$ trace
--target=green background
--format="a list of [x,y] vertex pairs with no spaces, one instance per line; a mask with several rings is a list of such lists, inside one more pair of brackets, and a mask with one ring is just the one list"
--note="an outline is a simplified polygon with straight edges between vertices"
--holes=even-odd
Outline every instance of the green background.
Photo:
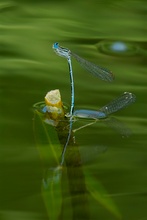
[[[124,220],[143,220],[147,219],[146,215],[147,193],[146,151],[147,143],[146,139],[147,135],[147,104],[146,100],[147,88],[146,66],[147,62],[147,41],[146,37],[147,17],[147,1],[132,0],[88,1],[79,0],[75,1],[8,1],[0,0],[0,117],[0,219],[22,219],[38,219],[44,220],[48,219],[41,192],[42,170],[39,154],[35,142],[33,128],[33,121],[34,115],[32,107],[35,103],[43,100],[46,93],[53,89],[60,89],[63,102],[70,104],[70,87],[67,64],[66,60],[56,55],[52,49],[53,42],[58,42],[88,60],[112,70],[115,75],[115,80],[112,84],[104,82],[89,75],[73,60],[75,87],[75,108],[97,109],[126,91],[134,93],[136,97],[135,103],[122,111],[115,114],[115,117],[121,121],[132,130],[132,135],[128,138],[124,139],[118,134],[109,128],[98,123],[84,129],[76,133],[76,141],[81,147],[87,146],[83,149],[90,156],[95,146],[106,146],[106,152],[95,159],[86,158],[83,167],[89,167],[90,171],[102,184],[108,193],[114,200]],[[108,214],[103,206],[99,206],[90,199],[92,219],[116,219]],[[126,43],[129,48],[125,51],[119,52],[111,51],[109,45],[117,41]],[[77,128],[84,123],[79,121],[73,125]]]

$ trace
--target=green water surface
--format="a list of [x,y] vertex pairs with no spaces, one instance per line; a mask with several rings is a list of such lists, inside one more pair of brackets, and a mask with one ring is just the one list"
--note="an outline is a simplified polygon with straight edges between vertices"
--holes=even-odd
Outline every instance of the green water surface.
[[[146,1],[133,0],[131,1],[121,0],[62,1],[36,1],[0,0],[0,123],[0,219],[9,220],[35,220],[49,220],[50,207],[45,206],[41,188],[43,173],[39,151],[36,146],[35,137],[33,126],[34,119],[33,104],[43,100],[46,93],[53,89],[60,89],[62,100],[70,105],[70,87],[67,64],[66,60],[56,55],[52,49],[52,43],[57,42],[70,49],[88,60],[112,70],[115,76],[115,81],[111,83],[104,82],[89,75],[73,60],[75,87],[75,109],[85,108],[96,110],[124,92],[130,92],[136,94],[136,102],[124,110],[117,112],[114,116],[128,127],[132,134],[126,138],[101,122],[75,132],[75,140],[80,149],[83,164],[80,168],[85,176],[73,183],[73,187],[81,182],[91,187],[101,192],[105,198],[109,198],[115,207],[115,211],[111,209],[110,201],[100,198],[97,202],[98,195],[93,193],[87,194],[83,203],[77,199],[75,208],[74,198],[80,194],[73,195],[69,193],[64,202],[62,213],[58,219],[77,220],[85,219],[83,213],[87,211],[86,218],[91,220],[100,219],[147,220],[146,210],[147,198],[147,173],[146,169],[147,161],[147,128],[147,104],[146,100],[147,88],[146,66],[147,62],[147,40],[146,36],[147,6]],[[62,183],[62,193],[66,194],[66,185],[69,181],[69,191],[72,192],[72,184],[69,180],[73,178],[63,172]],[[123,42],[125,49],[121,51],[114,51],[112,45],[117,42]],[[78,120],[74,125],[74,129],[88,122]],[[57,201],[62,198],[56,197]],[[83,204],[86,204],[84,209]]]

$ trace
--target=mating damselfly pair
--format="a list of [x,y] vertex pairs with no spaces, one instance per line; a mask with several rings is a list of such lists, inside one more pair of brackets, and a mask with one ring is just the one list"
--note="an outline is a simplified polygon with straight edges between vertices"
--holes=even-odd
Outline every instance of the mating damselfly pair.
[[59,46],[59,42],[58,44],[57,42],[53,44],[53,48],[54,50],[58,55],[67,59],[69,67],[70,78],[71,88],[71,101],[70,116],[74,115],[78,117],[99,118],[104,118],[108,116],[110,114],[128,106],[130,104],[135,101],[135,95],[131,93],[127,92],[124,93],[111,102],[101,108],[97,111],[78,110],[74,111],[74,83],[72,65],[71,60],[71,56],[73,56],[79,63],[82,67],[88,71],[88,72],[104,81],[111,82],[114,80],[114,76],[112,72],[109,70],[105,68],[98,66],[95,64],[88,61],[74,53],[70,50],[66,48]]

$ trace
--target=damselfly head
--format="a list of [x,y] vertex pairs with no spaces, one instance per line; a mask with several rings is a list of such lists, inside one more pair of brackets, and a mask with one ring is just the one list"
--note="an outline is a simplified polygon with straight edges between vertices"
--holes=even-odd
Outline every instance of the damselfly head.
[[70,50],[66,48],[59,46],[59,42],[58,44],[57,42],[53,44],[53,48],[56,53],[60,56],[65,58],[68,59],[70,58]]
[[53,49],[58,49],[59,45],[59,43],[57,42],[53,44]]

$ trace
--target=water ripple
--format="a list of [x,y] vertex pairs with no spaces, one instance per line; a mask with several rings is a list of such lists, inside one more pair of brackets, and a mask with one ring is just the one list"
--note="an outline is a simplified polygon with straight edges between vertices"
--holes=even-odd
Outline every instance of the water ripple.
[[108,54],[116,56],[134,56],[140,53],[140,51],[139,46],[128,42],[120,41],[102,41],[97,44],[96,45],[97,48],[101,53]]

